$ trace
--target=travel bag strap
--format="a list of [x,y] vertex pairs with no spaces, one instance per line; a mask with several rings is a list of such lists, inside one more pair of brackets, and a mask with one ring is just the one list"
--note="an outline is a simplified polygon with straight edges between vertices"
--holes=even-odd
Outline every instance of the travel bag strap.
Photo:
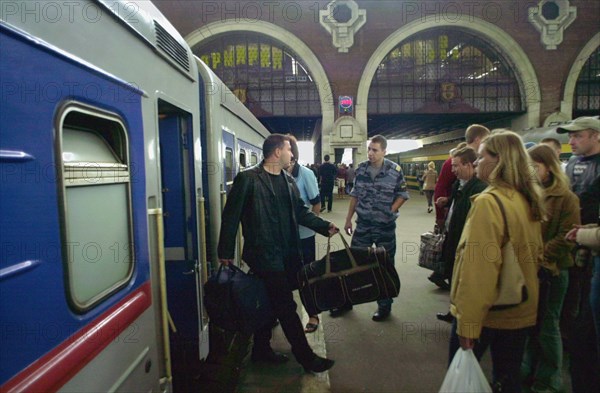
[[[352,267],[357,267],[358,265],[351,251],[350,247],[341,232],[338,232],[340,236],[342,239],[345,249],[348,255],[352,265]],[[328,239],[327,249],[326,260],[326,274],[332,273],[331,272],[330,252],[331,246],[331,239],[332,235]]]

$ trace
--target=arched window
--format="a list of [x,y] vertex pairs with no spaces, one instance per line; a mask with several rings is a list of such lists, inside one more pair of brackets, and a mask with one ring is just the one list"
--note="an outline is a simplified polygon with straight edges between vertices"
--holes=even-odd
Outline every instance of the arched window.
[[600,47],[598,47],[590,56],[584,65],[578,77],[575,90],[574,105],[574,109],[573,117],[596,115],[600,112]]
[[259,116],[318,116],[322,113],[317,86],[304,64],[291,49],[263,35],[248,33],[234,33],[220,36],[213,40],[202,44],[194,48],[194,53],[202,59],[253,113]]
[[436,29],[422,32],[402,42],[391,51],[380,64],[375,74],[369,91],[368,110],[370,114],[435,113],[521,112],[524,108],[517,80],[511,66],[503,56],[482,39],[470,33],[455,29]]

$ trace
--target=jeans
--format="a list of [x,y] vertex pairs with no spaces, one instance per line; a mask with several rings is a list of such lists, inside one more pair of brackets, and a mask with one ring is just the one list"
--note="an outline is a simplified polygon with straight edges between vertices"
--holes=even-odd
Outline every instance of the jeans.
[[580,281],[579,296],[579,302],[573,314],[573,319],[572,332],[568,340],[568,347],[571,358],[570,368],[572,385],[572,389],[574,393],[585,392],[595,392],[600,391],[600,361],[598,358],[597,347],[596,330],[594,324],[591,302],[592,267],[591,258],[587,265],[580,267],[572,267],[570,273],[579,276]]
[[[521,393],[520,372],[520,368],[525,348],[526,340],[530,333],[531,329],[530,327],[518,329],[494,329],[484,327],[479,338],[476,342],[474,349],[474,353],[479,361],[489,346],[490,348],[493,370],[493,385],[497,386],[500,385],[502,392]],[[456,352],[460,347],[457,331],[457,321],[454,320],[451,333],[449,347],[449,360],[448,364],[450,364]]]
[[332,182],[331,184],[327,183],[321,185],[321,209],[324,209],[326,205],[326,200],[327,202],[327,210],[330,211],[332,210],[333,196],[333,191],[334,185]]
[[599,357],[598,361],[600,364],[600,255],[596,255],[594,258],[594,270],[593,274],[591,290],[590,295],[590,302],[592,310],[592,314],[594,321],[596,335],[597,353],[598,357]]
[[[526,377],[533,377],[532,391],[548,391],[557,392],[562,390],[562,370],[563,350],[562,339],[559,324],[564,299],[568,286],[569,275],[568,270],[561,270],[558,276],[553,276],[544,281],[540,282],[540,300],[538,314],[542,316],[528,341],[521,369],[521,376]],[[545,300],[541,298],[547,296]]]

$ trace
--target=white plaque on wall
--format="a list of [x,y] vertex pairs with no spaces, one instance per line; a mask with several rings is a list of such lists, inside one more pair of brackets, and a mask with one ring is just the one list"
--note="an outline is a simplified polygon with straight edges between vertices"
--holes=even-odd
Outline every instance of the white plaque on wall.
[[353,126],[351,125],[341,125],[340,128],[340,137],[343,138],[352,138],[353,136]]

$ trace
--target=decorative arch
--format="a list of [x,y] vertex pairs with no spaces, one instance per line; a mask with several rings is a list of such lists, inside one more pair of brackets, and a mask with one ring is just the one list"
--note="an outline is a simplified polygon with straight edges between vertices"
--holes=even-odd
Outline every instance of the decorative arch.
[[[322,122],[322,130],[331,130],[334,122],[334,103],[333,94],[330,83],[322,66],[313,52],[306,44],[294,35],[278,26],[268,22],[252,20],[253,21],[235,20],[226,20],[208,24],[194,31],[184,38],[191,48],[203,41],[218,35],[234,32],[252,32],[266,35],[294,49],[295,54],[299,56],[304,62],[314,79],[317,86],[321,102]],[[323,146],[328,145],[328,140],[326,145],[324,139],[322,142]],[[323,139],[327,136],[323,133]]]
[[364,69],[357,92],[356,111],[357,120],[363,129],[367,130],[367,114],[369,89],[378,66],[384,60],[385,56],[399,44],[408,38],[425,30],[443,27],[456,28],[473,31],[482,36],[500,51],[515,66],[515,73],[519,82],[521,96],[525,98],[527,113],[512,126],[516,128],[538,127],[540,119],[540,112],[541,92],[537,76],[533,67],[526,54],[516,41],[507,33],[494,25],[479,18],[457,14],[444,14],[443,18],[433,14],[407,24],[388,36],[374,52]]
[[562,114],[566,115],[568,119],[572,119],[573,107],[573,100],[575,92],[575,87],[581,71],[583,67],[591,55],[600,45],[600,32],[595,34],[592,38],[583,48],[578,55],[569,72],[564,88],[563,99],[561,103],[561,110]]

